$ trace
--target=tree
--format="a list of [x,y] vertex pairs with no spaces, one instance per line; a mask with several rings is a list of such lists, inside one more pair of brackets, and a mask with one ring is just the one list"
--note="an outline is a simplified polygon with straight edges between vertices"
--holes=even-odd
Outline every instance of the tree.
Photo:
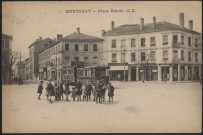
[[149,55],[147,55],[148,57],[146,61],[145,62],[141,62],[140,64],[143,68],[144,72],[143,70],[143,76],[142,81],[144,84],[145,79],[146,81],[146,76],[148,69],[149,64],[148,66],[149,60]]
[[10,50],[9,52],[2,52],[2,59],[3,67],[3,71],[7,73],[4,73],[5,75],[3,79],[7,80],[6,79],[6,76],[9,76],[9,83],[11,83],[12,73],[12,68],[15,63],[16,63],[17,59],[21,58],[20,57],[20,53],[15,51]]

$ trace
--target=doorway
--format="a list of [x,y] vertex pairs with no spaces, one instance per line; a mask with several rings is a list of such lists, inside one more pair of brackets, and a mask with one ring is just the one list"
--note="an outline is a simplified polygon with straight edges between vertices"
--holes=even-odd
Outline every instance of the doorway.
[[136,67],[131,67],[131,81],[136,81]]

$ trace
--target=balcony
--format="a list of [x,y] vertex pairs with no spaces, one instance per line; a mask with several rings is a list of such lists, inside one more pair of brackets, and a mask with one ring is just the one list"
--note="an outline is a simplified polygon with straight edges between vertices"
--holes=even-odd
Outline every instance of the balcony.
[[172,42],[172,47],[175,48],[180,48],[180,42]]

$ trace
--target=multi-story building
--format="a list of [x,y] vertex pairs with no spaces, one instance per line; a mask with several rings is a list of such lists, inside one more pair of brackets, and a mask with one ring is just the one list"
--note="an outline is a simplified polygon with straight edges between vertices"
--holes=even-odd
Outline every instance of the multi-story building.
[[74,62],[84,62],[86,66],[87,65],[91,66],[95,65],[99,65],[103,64],[102,53],[103,55],[102,49],[103,51],[103,39],[96,37],[80,33],[80,28],[77,28],[77,31],[72,34],[67,36],[63,38],[62,35],[57,34],[57,42],[53,44],[48,48],[39,53],[39,65],[40,79],[43,80],[51,79],[54,80],[72,80],[74,79],[73,70],[71,63]]
[[39,58],[38,56],[39,52],[40,52],[46,48],[47,48],[55,41],[49,38],[43,39],[41,38],[43,37],[39,37],[39,39],[38,39],[28,47],[29,49],[29,54],[30,70],[30,74],[31,72],[30,79],[38,80],[36,79],[38,79],[39,69]]
[[22,79],[26,79],[25,72],[25,61],[18,61],[15,66],[15,76],[19,77],[20,75]]
[[28,57],[25,61],[25,78],[26,80],[30,79],[31,74],[30,71],[30,66],[29,59]]
[[110,66],[110,79],[119,81],[124,80],[129,80],[134,81],[143,80],[152,81],[159,80],[157,81],[166,80],[174,81],[189,80],[198,80],[199,76],[202,72],[202,68],[201,64],[202,60],[202,51],[201,34],[193,30],[193,22],[191,19],[189,22],[189,28],[184,27],[184,13],[180,13],[179,18],[179,25],[174,24],[167,22],[156,22],[156,18],[153,16],[153,22],[148,24],[144,24],[144,20],[142,17],[140,20],[140,24],[124,25],[114,28],[114,22],[112,21],[111,28],[112,29],[106,32],[103,30],[102,34],[105,41],[104,44],[104,58],[105,64]]
[[12,72],[11,61],[11,46],[12,36],[7,35],[3,34],[2,35],[2,83],[9,83],[11,82]]

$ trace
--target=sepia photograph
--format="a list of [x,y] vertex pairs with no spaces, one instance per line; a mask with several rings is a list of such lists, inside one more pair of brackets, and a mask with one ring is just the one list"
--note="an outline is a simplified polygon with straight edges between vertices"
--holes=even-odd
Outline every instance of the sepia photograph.
[[1,61],[2,105],[2,133],[202,133],[202,1],[2,1],[2,30]]

